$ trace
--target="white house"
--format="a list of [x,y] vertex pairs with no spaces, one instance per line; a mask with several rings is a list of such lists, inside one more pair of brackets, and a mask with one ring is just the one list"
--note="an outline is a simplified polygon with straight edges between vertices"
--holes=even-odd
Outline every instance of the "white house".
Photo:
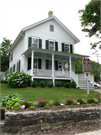
[[[80,54],[76,54],[74,50],[74,47],[76,43],[80,42],[80,40],[62,23],[59,19],[54,16],[53,15],[52,11],[49,12],[49,17],[41,21],[24,28],[21,31],[18,35],[14,42],[9,51],[11,55],[10,60],[9,68],[9,72],[22,71],[32,76],[32,80],[39,82],[43,79],[45,82],[52,81],[54,82],[54,86],[56,81],[67,82],[69,82],[73,80],[77,83],[77,87],[83,88],[87,86],[83,85],[82,86],[82,82],[84,85],[86,78],[85,74],[75,74],[75,61],[77,61],[89,56],[82,55]],[[93,77],[89,75],[89,81],[94,82]]]

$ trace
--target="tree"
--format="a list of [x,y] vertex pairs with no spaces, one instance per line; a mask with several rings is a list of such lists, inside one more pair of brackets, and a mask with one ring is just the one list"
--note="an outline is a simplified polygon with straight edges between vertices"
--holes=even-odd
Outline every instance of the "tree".
[[[92,0],[88,3],[89,4],[85,6],[85,9],[80,10],[77,12],[81,14],[80,19],[81,17],[80,22],[81,20],[81,26],[83,27],[82,31],[84,32],[88,32],[88,35],[85,36],[89,37],[93,37],[91,36],[96,35],[94,36],[101,39],[101,35],[99,34],[101,34],[100,25],[100,1],[98,0]],[[98,45],[99,49],[101,49],[101,41],[98,42],[93,43],[89,44],[91,45],[91,49],[95,49],[97,51],[96,49]]]
[[3,38],[3,40],[1,44],[1,55],[9,55],[8,52],[9,49],[12,44],[10,43],[13,41],[5,38],[7,37]]
[[0,52],[1,56],[1,71],[6,71],[9,67],[9,61],[10,53],[9,55],[8,51],[11,45],[11,41],[13,41],[5,38],[3,38],[3,40],[1,44]]

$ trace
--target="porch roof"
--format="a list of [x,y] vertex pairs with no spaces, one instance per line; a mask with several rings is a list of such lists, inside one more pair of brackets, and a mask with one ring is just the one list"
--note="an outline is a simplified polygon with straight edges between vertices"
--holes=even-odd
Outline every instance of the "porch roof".
[[54,51],[43,49],[35,48],[31,47],[25,51],[22,55],[25,55],[26,56],[32,52],[33,49],[34,53],[34,57],[35,56],[41,57],[52,58],[52,54],[54,54],[54,58],[56,59],[60,59],[69,60],[69,56],[71,56],[71,60],[73,61],[77,61],[83,59],[85,57],[90,57],[86,55],[75,54],[73,53],[67,53],[58,51]]

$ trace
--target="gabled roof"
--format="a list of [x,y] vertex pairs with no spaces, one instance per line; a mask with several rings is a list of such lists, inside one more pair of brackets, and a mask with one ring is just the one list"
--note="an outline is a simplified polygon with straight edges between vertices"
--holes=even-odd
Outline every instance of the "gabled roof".
[[36,23],[35,23],[24,28],[23,28],[15,40],[10,49],[14,48],[13,47],[16,43],[21,37],[22,36],[25,34],[25,30],[26,31],[37,26],[42,24],[50,20],[54,20],[57,24],[65,30],[67,34],[69,34],[74,40],[74,44],[78,43],[79,42],[81,41],[67,28],[57,17],[53,16],[52,16],[50,17],[49,17]]
[[53,20],[63,28],[74,40],[75,44],[81,41],[67,28],[57,17],[53,16],[52,16],[50,17],[49,17],[43,20],[33,24],[29,26],[22,29],[23,32],[37,26],[50,20]]

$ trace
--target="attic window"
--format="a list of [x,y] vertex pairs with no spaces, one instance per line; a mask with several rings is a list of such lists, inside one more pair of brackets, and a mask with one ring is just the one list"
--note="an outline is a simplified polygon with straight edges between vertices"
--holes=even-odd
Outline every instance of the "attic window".
[[50,25],[50,31],[53,32],[54,32],[54,25]]

